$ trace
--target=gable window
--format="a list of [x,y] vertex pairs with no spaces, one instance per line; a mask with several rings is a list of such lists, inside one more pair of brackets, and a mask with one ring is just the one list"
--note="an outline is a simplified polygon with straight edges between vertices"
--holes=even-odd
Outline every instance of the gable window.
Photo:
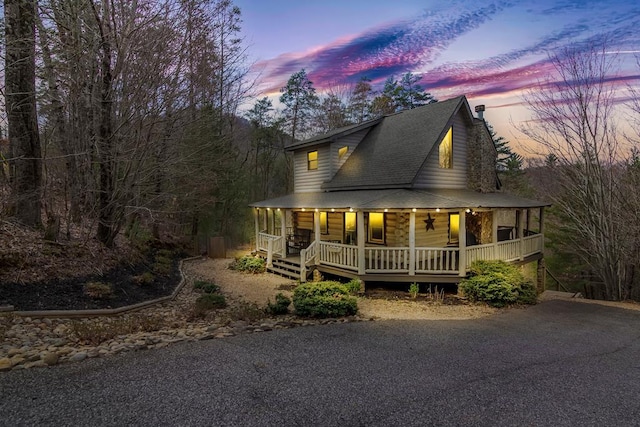
[[329,233],[328,228],[328,221],[327,212],[321,212],[319,213],[320,217],[320,230],[321,234],[327,234]]
[[348,146],[344,146],[340,148],[339,147],[338,154],[339,159],[342,159],[348,152],[349,148]]
[[449,213],[449,244],[455,244],[459,243],[459,225],[460,217],[458,213]]
[[318,151],[312,151],[307,153],[307,162],[308,170],[317,170],[318,168]]
[[369,213],[368,236],[368,241],[375,243],[384,243],[384,213],[375,213],[371,212],[373,213]]
[[452,140],[452,128],[449,128],[445,136],[441,142],[439,146],[439,168],[451,169],[453,161]]

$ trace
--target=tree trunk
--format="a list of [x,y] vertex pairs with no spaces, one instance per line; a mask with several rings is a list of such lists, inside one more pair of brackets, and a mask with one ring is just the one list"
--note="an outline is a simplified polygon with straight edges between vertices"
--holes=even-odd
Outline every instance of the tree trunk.
[[4,5],[5,12],[6,60],[5,71],[8,129],[12,163],[11,169],[16,218],[26,226],[41,227],[41,192],[42,170],[41,150],[37,119],[35,92],[35,24],[36,0],[5,0]]

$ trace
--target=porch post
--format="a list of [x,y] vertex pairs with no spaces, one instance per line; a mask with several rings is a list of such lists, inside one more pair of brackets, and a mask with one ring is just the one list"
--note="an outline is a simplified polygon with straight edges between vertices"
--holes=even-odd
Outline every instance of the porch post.
[[410,212],[409,231],[409,275],[415,275],[415,261],[416,257],[415,248],[415,240],[416,216],[415,212]]
[[523,215],[524,210],[519,208],[516,212],[518,219],[517,221],[518,225],[518,236],[520,240],[519,249],[520,247],[520,255],[519,259],[522,260],[524,259],[524,239],[523,241],[524,235],[524,222],[522,217]]
[[314,217],[313,215],[314,221],[314,230],[316,246],[319,248],[321,238],[320,225],[320,214],[318,210],[314,210]]
[[269,208],[265,209],[263,217],[263,229],[267,234],[268,232],[268,214]]
[[259,249],[259,208],[254,208],[254,213],[253,211],[254,216],[255,236],[255,247],[256,253]]
[[364,216],[364,212],[358,209],[356,218],[357,226],[357,235],[358,257],[358,274],[364,275],[366,271],[365,260],[365,237]]
[[287,243],[286,222],[286,218],[287,210],[280,210],[281,216],[281,222],[280,220],[282,242],[281,243],[281,248],[282,253],[281,256],[286,259],[287,253]]
[[267,255],[266,266],[270,268],[273,267],[273,262],[272,264],[273,256],[273,239],[269,238],[267,244]]
[[492,212],[492,241],[493,245],[492,252],[492,259],[497,259],[497,255],[498,233],[498,211],[499,210],[495,209]]
[[459,276],[462,277],[466,276],[466,219],[466,209],[461,209],[459,215]]
[[541,235],[544,233],[544,207],[540,207],[539,216],[539,231]]

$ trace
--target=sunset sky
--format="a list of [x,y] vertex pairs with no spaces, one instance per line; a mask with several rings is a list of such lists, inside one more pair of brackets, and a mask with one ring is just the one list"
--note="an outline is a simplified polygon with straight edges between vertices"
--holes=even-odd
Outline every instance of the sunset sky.
[[486,104],[485,116],[503,136],[514,141],[519,135],[512,125],[528,118],[528,112],[522,105],[521,93],[547,77],[551,70],[547,54],[569,45],[578,46],[607,37],[611,53],[617,51],[622,73],[616,80],[621,88],[640,83],[639,71],[634,57],[640,54],[640,2],[631,0],[518,0],[502,1],[480,0],[421,0],[379,1],[327,0],[315,2],[295,0],[235,0],[243,15],[243,34],[249,46],[248,56],[255,62],[253,70],[260,73],[259,90],[261,95],[276,95],[291,74],[304,68],[319,91],[336,83],[355,82],[365,75],[379,85],[389,76],[399,77],[408,72],[422,75],[422,85],[440,100],[466,94],[471,105]]

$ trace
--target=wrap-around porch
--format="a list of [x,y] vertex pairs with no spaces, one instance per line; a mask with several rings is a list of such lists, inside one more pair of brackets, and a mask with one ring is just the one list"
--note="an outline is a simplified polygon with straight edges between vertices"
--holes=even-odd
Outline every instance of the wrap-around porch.
[[308,272],[315,268],[339,275],[371,279],[409,281],[424,277],[432,281],[457,281],[468,274],[469,267],[475,260],[503,260],[509,262],[523,263],[541,259],[544,245],[543,224],[543,209],[461,209],[457,210],[423,209],[385,209],[381,212],[326,209],[264,209],[255,209],[255,226],[256,230],[255,251],[266,258],[268,268],[273,268],[274,260],[286,260],[299,266],[300,280],[306,280]]

